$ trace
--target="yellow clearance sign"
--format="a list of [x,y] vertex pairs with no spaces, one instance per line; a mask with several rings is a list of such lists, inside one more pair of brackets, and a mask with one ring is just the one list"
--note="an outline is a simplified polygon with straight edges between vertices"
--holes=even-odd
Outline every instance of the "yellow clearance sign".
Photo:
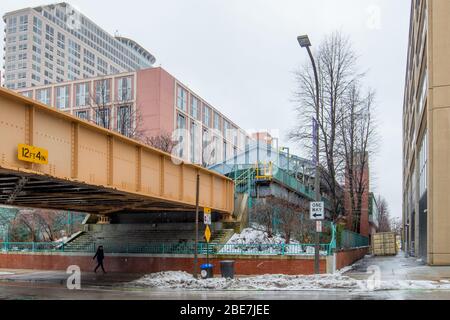
[[25,144],[19,144],[18,147],[18,158],[19,160],[38,164],[48,164],[48,151],[45,149],[27,145]]

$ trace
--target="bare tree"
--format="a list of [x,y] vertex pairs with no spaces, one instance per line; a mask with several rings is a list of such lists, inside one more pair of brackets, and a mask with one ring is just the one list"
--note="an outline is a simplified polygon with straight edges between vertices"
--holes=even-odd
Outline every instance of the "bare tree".
[[94,123],[107,129],[112,129],[115,127],[116,131],[130,138],[138,140],[143,140],[144,134],[142,127],[143,118],[141,111],[141,107],[132,103],[131,91],[124,88],[118,92],[118,101],[122,104],[116,107],[116,127],[110,122],[113,120],[112,113],[114,95],[111,92],[111,80],[104,78],[95,82],[95,92],[91,93],[89,99],[89,106],[92,113],[92,120]]
[[305,213],[305,207],[296,205],[286,200],[282,199],[277,199],[276,203],[278,208],[278,216],[280,220],[280,226],[283,233],[284,239],[285,237],[286,244],[289,244],[293,235],[298,234],[301,226],[300,221],[300,216]]
[[368,162],[375,149],[375,141],[376,135],[375,126],[372,114],[374,94],[371,90],[364,96],[362,96],[360,83],[355,81],[349,88],[344,98],[345,102],[342,106],[342,115],[339,127],[342,147],[339,149],[345,162],[345,174],[347,190],[350,202],[350,206],[348,214],[352,217],[352,230],[358,233],[360,232],[360,224],[363,202],[363,195],[369,191],[369,173]]
[[261,200],[256,204],[256,211],[257,213],[255,218],[256,222],[263,226],[269,238],[272,238],[274,233],[274,225],[273,225],[275,214],[275,201],[272,196]]
[[176,143],[173,139],[171,134],[167,133],[160,133],[162,134],[150,137],[146,137],[144,141],[147,144],[153,147],[168,153],[171,153]]
[[[342,200],[339,194],[339,180],[342,181],[345,162],[339,149],[342,146],[338,124],[342,121],[342,106],[346,92],[362,75],[357,73],[355,69],[357,58],[348,39],[338,32],[334,32],[323,41],[316,53],[319,82],[319,118],[317,122],[319,128],[320,156],[318,160],[326,173],[323,174],[323,181],[326,185],[330,195],[332,206],[332,214],[335,220],[339,214]],[[314,74],[311,66],[308,64],[296,73],[298,88],[294,98],[298,104],[296,111],[299,125],[290,132],[289,137],[292,141],[298,142],[313,155],[314,149],[312,120],[315,116],[316,110],[316,95]]]
[[401,234],[402,229],[403,225],[401,218],[395,217],[393,218],[391,218],[390,223],[391,231],[396,233],[396,234],[400,236]]
[[391,231],[390,218],[390,214],[388,204],[386,200],[380,196],[379,195],[377,199],[378,219],[378,225],[379,223],[378,231],[381,232],[389,232]]

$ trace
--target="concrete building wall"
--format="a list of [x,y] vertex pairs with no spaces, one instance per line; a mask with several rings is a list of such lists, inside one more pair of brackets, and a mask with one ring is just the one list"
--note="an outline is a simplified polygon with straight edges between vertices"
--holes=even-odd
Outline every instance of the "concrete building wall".
[[446,0],[435,0],[431,1],[412,1],[411,20],[405,91],[403,125],[403,206],[404,236],[407,253],[421,258],[432,265],[446,265],[450,264],[450,200],[448,193],[450,186],[450,130],[450,72],[450,36],[450,3]]
[[136,70],[151,67],[155,59],[150,53],[133,41],[127,38],[110,35],[85,16],[66,3],[60,3],[32,8],[26,8],[7,13],[3,17],[5,24],[5,68],[3,74],[5,78],[5,87],[12,89],[20,89],[53,83]]
[[[212,163],[222,162],[223,156],[227,155],[227,157],[243,152],[249,137],[245,131],[190,89],[165,70],[161,68],[150,68],[136,71],[41,86],[17,90],[23,95],[79,117],[87,112],[89,121],[102,125],[96,118],[99,108],[106,108],[110,110],[110,122],[109,129],[119,131],[118,112],[120,107],[131,107],[130,113],[132,129],[127,132],[134,133],[136,126],[142,137],[151,137],[163,134],[171,134],[180,127],[177,119],[180,115],[183,117],[186,134],[183,147],[185,151],[181,157],[187,161],[199,164],[203,163],[203,153],[213,140],[217,142],[215,146],[217,156]],[[109,103],[96,103],[96,88],[104,81],[108,81]],[[126,78],[130,79],[131,86],[130,98],[125,100],[119,98],[119,80]],[[77,88],[82,84],[87,84],[89,89],[86,103],[80,106],[77,102]],[[68,88],[68,103],[62,107],[58,106],[58,88]],[[181,110],[177,104],[177,89],[182,87],[186,95],[186,103],[185,110]],[[215,117],[220,125],[218,129],[214,127],[214,121],[205,121],[205,107],[210,111],[210,118]],[[197,116],[192,113],[192,99],[197,99]],[[49,98],[44,100],[39,92],[48,91]],[[191,136],[191,127],[196,125],[196,134],[193,140]],[[191,143],[196,143],[197,149],[191,149]],[[195,159],[191,157],[192,151],[196,153]],[[229,124],[226,130],[225,123]],[[226,145],[226,152],[223,151]],[[206,139],[207,144],[203,144]]]

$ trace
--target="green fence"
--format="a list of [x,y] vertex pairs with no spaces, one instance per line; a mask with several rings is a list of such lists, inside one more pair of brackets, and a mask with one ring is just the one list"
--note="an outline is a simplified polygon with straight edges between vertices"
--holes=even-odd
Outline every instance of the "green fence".
[[[314,244],[216,244],[198,243],[198,253],[203,254],[208,253],[212,255],[283,255],[314,255]],[[156,243],[140,244],[127,243],[110,245],[104,244],[105,253],[153,254],[182,254],[191,255],[195,253],[195,243],[166,243],[154,242]],[[23,253],[32,252],[66,252],[95,253],[97,247],[95,243],[87,245],[77,246],[71,244],[67,245],[51,243],[20,243],[6,242],[1,244],[0,250],[4,252],[19,252]],[[327,244],[320,244],[320,255],[328,255],[332,254],[334,247],[332,242]]]
[[338,238],[338,245],[337,243],[338,248],[343,249],[356,248],[365,247],[369,246],[369,238],[357,233],[347,230],[342,230],[339,235]]

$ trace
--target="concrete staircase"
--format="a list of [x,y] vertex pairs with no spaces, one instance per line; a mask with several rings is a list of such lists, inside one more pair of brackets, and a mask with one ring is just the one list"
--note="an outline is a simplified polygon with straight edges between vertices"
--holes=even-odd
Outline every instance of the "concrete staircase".
[[[160,253],[160,251],[167,253],[179,253],[181,249],[187,250],[187,244],[191,244],[195,242],[195,229],[192,228],[192,224],[162,224],[159,225],[89,225],[84,232],[64,245],[64,251],[69,252],[94,252],[99,245],[103,245],[106,253],[154,253]],[[215,245],[226,243],[235,232],[231,229],[219,229],[212,232],[211,244]],[[199,231],[199,240],[203,243],[202,231]]]

